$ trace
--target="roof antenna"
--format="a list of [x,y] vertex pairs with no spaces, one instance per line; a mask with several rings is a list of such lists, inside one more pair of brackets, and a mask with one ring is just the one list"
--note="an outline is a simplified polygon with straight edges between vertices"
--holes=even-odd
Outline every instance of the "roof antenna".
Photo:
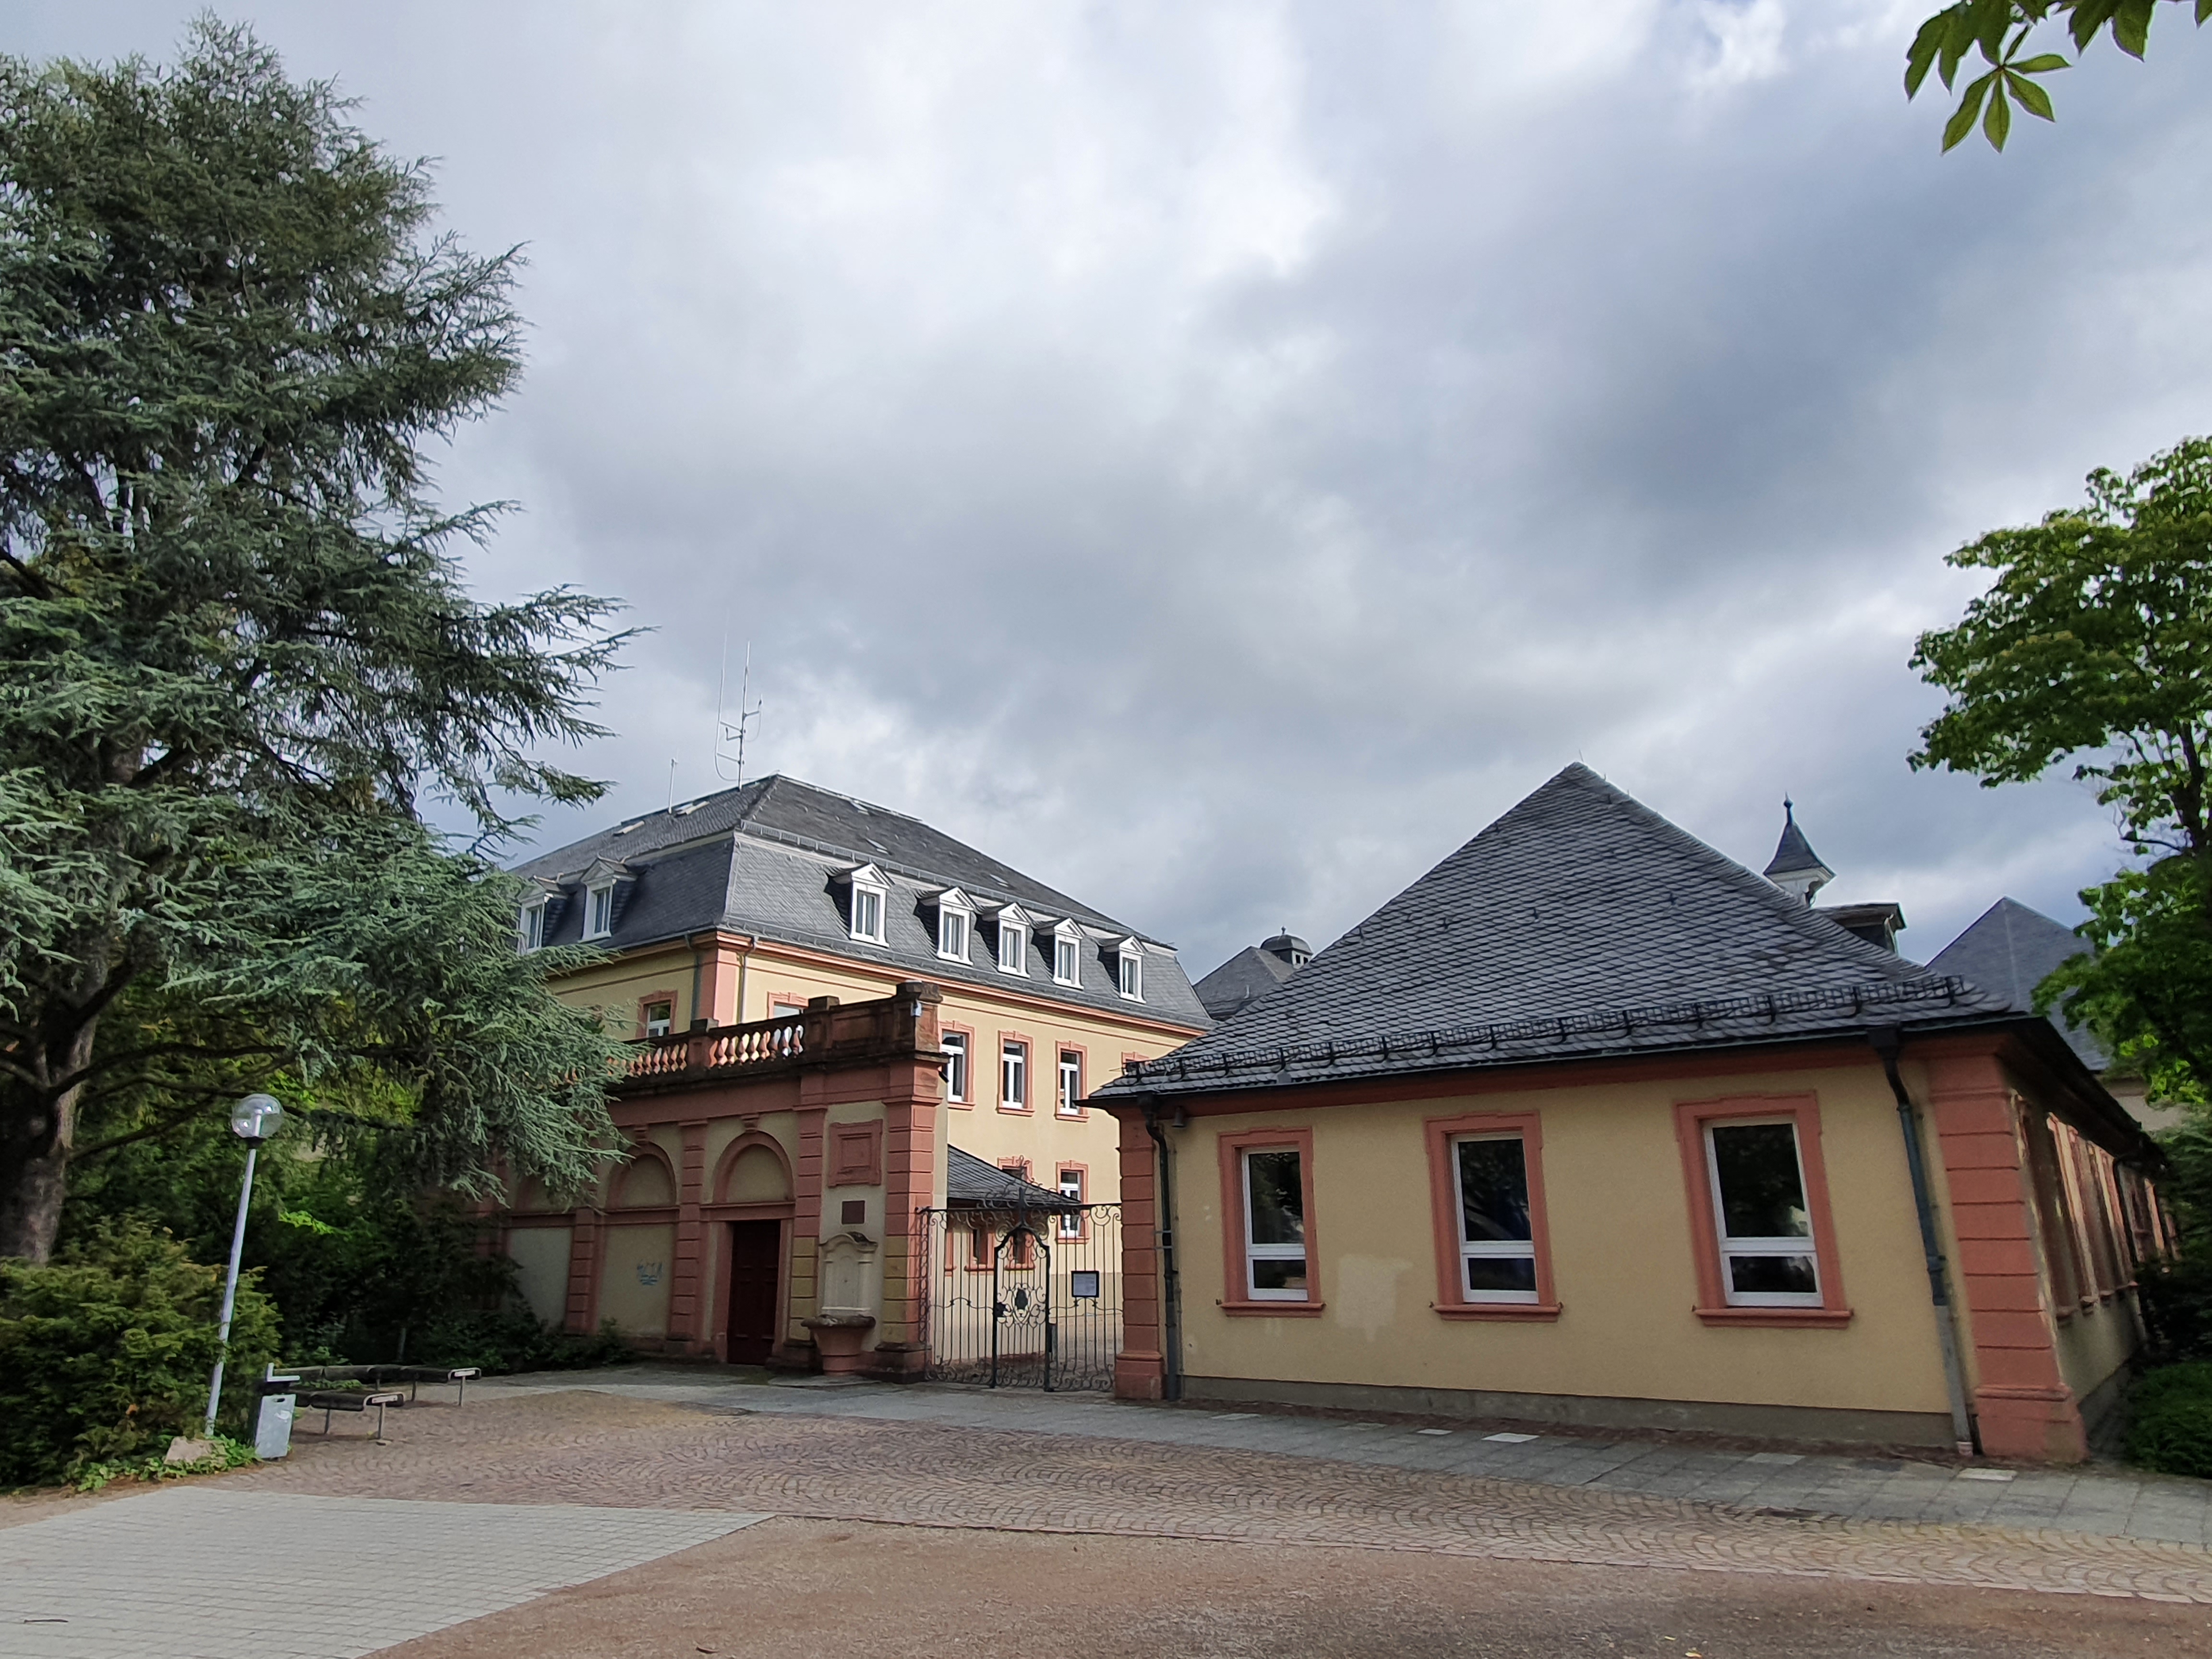
[[[744,749],[750,724],[762,713],[763,703],[750,703],[750,641],[747,642],[738,708],[734,721],[726,714],[727,639],[726,634],[718,692],[714,759],[717,775],[723,781],[742,786],[744,775]],[[734,743],[735,754],[726,752],[726,745]],[[734,768],[734,776],[724,769],[726,766]]]
[[678,760],[672,757],[668,793],[667,815],[673,816],[674,811],[674,803],[675,784],[678,765]]

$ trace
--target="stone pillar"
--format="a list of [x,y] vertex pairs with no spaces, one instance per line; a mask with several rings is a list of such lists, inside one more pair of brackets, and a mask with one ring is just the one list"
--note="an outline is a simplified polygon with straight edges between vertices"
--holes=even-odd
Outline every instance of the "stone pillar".
[[702,1350],[708,1334],[704,1310],[708,1264],[705,1248],[705,1227],[701,1212],[704,1198],[706,1121],[699,1121],[681,1124],[681,1161],[678,1171],[678,1213],[676,1225],[666,1345],[672,1351],[696,1354]]
[[1160,1401],[1164,1387],[1162,1264],[1158,1246],[1158,1224],[1156,1150],[1137,1109],[1117,1107],[1121,1213],[1122,1347],[1115,1360],[1114,1393],[1120,1399]]
[[793,1186],[787,1316],[782,1344],[786,1362],[811,1366],[814,1353],[812,1340],[800,1322],[817,1313],[817,1265],[824,1191],[826,1107],[804,1106],[798,1110],[798,1156],[793,1173]]
[[1974,1371],[1972,1396],[1983,1450],[1991,1457],[2078,1463],[2088,1455],[2079,1403],[2063,1380],[2036,1244],[2031,1176],[2009,1085],[1992,1048],[1934,1054],[1926,1060],[1931,1114],[1946,1175],[1961,1291],[1966,1309]]
[[893,1039],[897,1046],[933,1058],[890,1064],[885,1103],[884,1290],[881,1327],[876,1349],[878,1375],[912,1375],[926,1369],[927,1358],[923,1342],[924,1299],[929,1293],[930,1273],[917,1212],[930,1206],[934,1198],[938,1113],[941,1085],[935,1063],[940,990],[927,981],[908,981],[898,988],[897,1015],[902,1029]]
[[596,1306],[600,1248],[600,1213],[595,1206],[579,1205],[572,1212],[571,1250],[564,1326],[570,1334],[590,1334],[596,1329]]

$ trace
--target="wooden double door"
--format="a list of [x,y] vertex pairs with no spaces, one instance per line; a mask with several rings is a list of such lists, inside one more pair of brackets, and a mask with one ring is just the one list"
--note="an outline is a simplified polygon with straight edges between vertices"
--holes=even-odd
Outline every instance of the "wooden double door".
[[776,1341],[782,1262],[782,1222],[770,1219],[732,1222],[732,1233],[726,1349],[729,1364],[765,1364]]

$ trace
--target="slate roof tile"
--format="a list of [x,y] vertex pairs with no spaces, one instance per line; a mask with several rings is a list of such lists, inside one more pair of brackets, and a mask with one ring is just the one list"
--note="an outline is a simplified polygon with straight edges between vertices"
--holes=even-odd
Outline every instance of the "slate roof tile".
[[1216,1020],[1227,1018],[1291,977],[1297,970],[1285,959],[1258,946],[1248,946],[1200,980],[1194,988],[1198,999]]
[[[677,808],[634,819],[527,860],[515,872],[563,891],[548,925],[547,945],[580,943],[586,919],[579,881],[593,866],[614,860],[625,868],[609,948],[625,950],[720,927],[878,963],[908,977],[1011,988],[1104,1012],[1143,1015],[1201,1030],[1211,1024],[1171,948],[907,816],[776,775]],[[1047,919],[1073,918],[1090,929],[1079,963],[1079,986],[1058,985],[1034,935],[1029,941],[1027,976],[1000,974],[982,937],[972,933],[966,963],[939,958],[929,893],[957,885],[981,905],[1012,899]],[[884,945],[852,939],[839,875],[860,863],[873,863],[889,879]],[[1115,942],[1131,936],[1146,942],[1142,1004],[1119,997]]]
[[1183,1048],[1107,1086],[1102,1094],[1246,1087],[1583,1055],[1754,1042],[1889,1024],[1954,1022],[2001,1011],[2006,1005],[1957,981],[1948,981],[1851,935],[1577,764],[1568,767],[1306,964],[1291,980]]
[[[1940,952],[1929,964],[1929,972],[1957,975],[2021,1012],[2032,1011],[2035,988],[2063,963],[2088,951],[2089,945],[2064,925],[2008,897],[2001,898]],[[2054,1015],[2052,1022],[2089,1068],[2101,1072],[2112,1064],[2108,1050],[2086,1029]]]

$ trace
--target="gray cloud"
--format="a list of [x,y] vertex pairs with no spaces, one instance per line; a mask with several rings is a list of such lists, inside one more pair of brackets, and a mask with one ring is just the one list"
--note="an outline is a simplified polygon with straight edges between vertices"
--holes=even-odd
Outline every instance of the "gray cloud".
[[[714,786],[709,735],[722,641],[751,642],[766,712],[755,761],[917,813],[1184,945],[1195,973],[1279,924],[1330,938],[1577,755],[1730,854],[1763,863],[1786,790],[1847,896],[1902,899],[1923,957],[2002,891],[2062,915],[2119,854],[2109,823],[2070,782],[1990,793],[1903,763],[1935,701],[1905,667],[1915,633],[1951,619],[1972,588],[1939,562],[1962,538],[2075,497],[2080,476],[2212,425],[2205,127],[2185,32],[2146,67],[2105,53],[2063,78],[2061,127],[2021,131],[2008,156],[1936,153],[1940,111],[1898,95],[1912,5],[1615,3],[1553,8],[1252,6],[391,6],[368,12],[270,1],[253,15],[298,73],[337,76],[395,149],[435,155],[451,222],[478,246],[528,242],[533,373],[510,410],[460,441],[443,469],[451,492],[526,505],[475,568],[487,592],[563,580],[624,596],[653,629],[605,701],[621,738],[587,756],[628,813]],[[191,8],[34,4],[16,50],[163,53]]]

